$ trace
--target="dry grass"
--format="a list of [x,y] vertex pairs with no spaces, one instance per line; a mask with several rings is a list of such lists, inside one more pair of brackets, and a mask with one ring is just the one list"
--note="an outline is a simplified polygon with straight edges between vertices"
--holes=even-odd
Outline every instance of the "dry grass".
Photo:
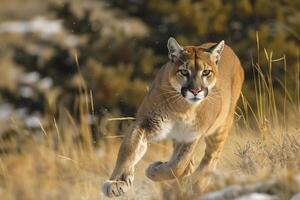
[[[122,136],[116,136],[109,128],[111,123],[126,123],[105,118],[99,123],[99,127],[105,135],[94,146],[87,114],[93,115],[93,107],[92,94],[87,88],[83,79],[81,79],[80,95],[78,97],[79,124],[64,108],[55,119],[50,113],[45,118],[36,134],[30,134],[31,130],[20,128],[15,124],[15,138],[0,139],[0,148],[11,146],[15,147],[14,151],[9,153],[3,152],[0,158],[0,199],[105,199],[100,192],[100,184],[109,177],[116,159],[117,152]],[[300,140],[299,73],[295,81],[297,91],[295,96],[291,96],[292,91],[286,85],[286,80],[281,81],[282,90],[275,90],[273,86],[272,67],[272,62],[281,62],[286,71],[285,57],[273,60],[272,53],[265,52],[265,58],[270,62],[265,73],[258,61],[253,63],[255,78],[253,83],[254,93],[245,92],[242,96],[240,106],[237,110],[237,117],[235,125],[223,151],[223,155],[218,167],[222,173],[216,172],[208,191],[215,190],[234,183],[244,184],[274,178],[282,183],[278,190],[273,192],[284,199],[289,197],[295,192],[300,190],[295,178],[299,173],[300,165],[299,151],[300,147]],[[152,144],[146,155],[138,165],[136,172],[136,178],[133,189],[129,193],[126,198],[144,199],[171,199],[175,197],[170,194],[177,194],[171,189],[175,182],[154,183],[146,179],[144,175],[144,170],[149,163],[155,160],[166,160],[171,150],[170,142],[164,142],[159,144]],[[252,106],[247,99],[255,94],[256,104]],[[200,146],[199,151],[200,156],[202,150]],[[281,95],[276,92],[281,91]]]

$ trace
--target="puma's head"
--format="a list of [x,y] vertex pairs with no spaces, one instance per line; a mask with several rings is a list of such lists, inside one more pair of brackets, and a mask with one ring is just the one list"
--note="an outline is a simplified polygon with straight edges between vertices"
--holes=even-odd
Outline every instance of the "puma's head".
[[202,101],[208,94],[215,85],[218,77],[218,63],[221,57],[222,52],[224,48],[224,40],[206,49],[200,47],[194,46],[187,46],[183,47],[179,45],[175,39],[171,37],[168,41],[167,47],[168,47],[169,54],[168,56],[172,64],[173,68],[170,73],[169,81],[173,88],[183,96],[188,103],[192,104],[196,104]]

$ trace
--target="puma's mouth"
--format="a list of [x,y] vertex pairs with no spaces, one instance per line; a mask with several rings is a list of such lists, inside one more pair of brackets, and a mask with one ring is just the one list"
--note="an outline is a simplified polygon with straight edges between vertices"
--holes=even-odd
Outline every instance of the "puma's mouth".
[[186,99],[188,103],[193,104],[199,103],[202,99],[195,97],[193,98],[188,98]]
[[184,91],[184,93],[182,92],[183,94],[181,95],[185,98],[188,103],[192,104],[196,104],[200,102],[204,99],[205,99],[208,94],[208,90],[209,89],[205,88],[203,90],[196,94],[193,93],[188,90]]
[[202,99],[195,97],[194,98],[190,98],[189,100],[195,102],[199,101],[200,100]]

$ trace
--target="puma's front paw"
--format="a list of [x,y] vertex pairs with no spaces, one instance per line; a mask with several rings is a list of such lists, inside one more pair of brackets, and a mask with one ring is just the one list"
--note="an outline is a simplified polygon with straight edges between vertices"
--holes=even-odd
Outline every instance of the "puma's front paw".
[[132,184],[133,180],[133,176],[127,176],[126,178],[119,180],[108,180],[103,184],[102,188],[102,192],[108,197],[117,197],[121,196],[125,194]]
[[147,169],[146,170],[146,176],[150,179],[154,181],[163,181],[161,180],[169,179],[170,173],[171,175],[171,170],[167,164],[167,162],[164,162],[158,161],[149,165]]
[[118,197],[122,195],[128,190],[129,186],[125,181],[111,180],[107,180],[103,185],[102,190],[104,194],[108,197]]

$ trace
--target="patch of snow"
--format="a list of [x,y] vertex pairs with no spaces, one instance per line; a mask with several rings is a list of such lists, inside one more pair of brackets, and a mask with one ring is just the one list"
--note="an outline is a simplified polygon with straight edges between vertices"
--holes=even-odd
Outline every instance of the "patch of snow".
[[32,116],[28,116],[23,120],[25,120],[25,124],[29,127],[32,128],[36,128],[40,126],[40,122],[41,120],[39,116],[35,115],[30,115]]
[[78,37],[74,35],[68,35],[64,41],[65,44],[69,47],[75,47],[79,45],[79,41],[80,42]]
[[25,84],[32,84],[36,82],[40,79],[40,74],[37,72],[29,72],[31,73],[26,73],[26,74],[22,76],[20,81]]
[[54,34],[61,33],[63,29],[62,26],[61,20],[48,20],[43,17],[37,17],[29,21],[23,21],[5,22],[0,24],[0,33],[17,33],[21,34],[32,33],[40,33],[43,37],[48,37]]
[[239,185],[231,185],[233,186],[229,186],[219,191],[211,192],[205,195],[201,200],[217,200],[226,199],[223,197],[229,197],[230,194],[232,200],[242,189],[243,188]]
[[0,104],[0,120],[9,118],[13,111],[13,109],[12,105],[8,104]]
[[272,195],[259,193],[253,193],[246,195],[233,199],[236,200],[279,200],[278,198]]
[[34,92],[32,88],[26,86],[22,86],[21,88],[20,86],[19,92],[20,96],[24,97],[25,98],[29,98],[33,96],[34,94]]
[[296,193],[298,194],[293,195],[291,199],[289,200],[300,200],[300,193]]
[[42,90],[46,90],[50,88],[53,84],[53,82],[52,78],[48,77],[46,77],[42,79],[41,80],[39,84],[39,85]]
[[18,108],[16,111],[17,116],[19,116],[21,118],[26,118],[28,113],[28,108]]
[[98,123],[97,122],[97,117],[94,115],[88,114],[88,121],[90,125]]

